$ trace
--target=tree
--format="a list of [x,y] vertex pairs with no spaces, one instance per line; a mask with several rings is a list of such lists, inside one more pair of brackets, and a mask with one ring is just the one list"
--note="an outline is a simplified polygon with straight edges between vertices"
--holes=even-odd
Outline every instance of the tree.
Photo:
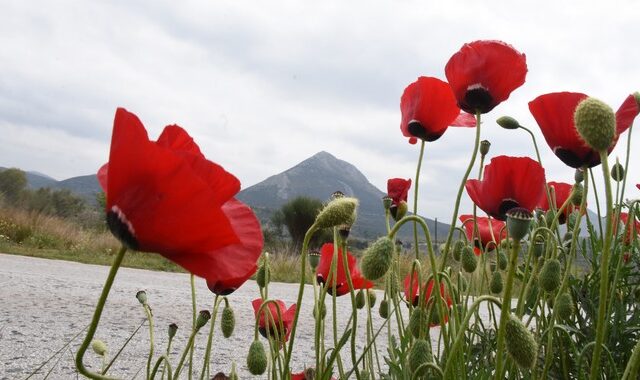
[[0,172],[0,192],[7,201],[14,203],[20,199],[27,186],[27,180],[25,172],[16,168],[10,168]]
[[[285,204],[276,212],[272,218],[272,222],[277,229],[285,226],[291,238],[293,247],[298,250],[301,247],[305,234],[314,222],[317,215],[323,207],[323,203],[319,200],[312,198],[302,196],[293,199]],[[317,245],[326,240],[326,235],[318,231],[317,235],[312,241],[311,245]]]

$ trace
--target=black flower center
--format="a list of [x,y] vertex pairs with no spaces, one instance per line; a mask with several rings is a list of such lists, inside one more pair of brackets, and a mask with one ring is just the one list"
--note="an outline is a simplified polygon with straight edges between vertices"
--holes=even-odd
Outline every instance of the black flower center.
[[113,206],[107,213],[106,220],[109,228],[113,235],[129,248],[135,250],[137,250],[139,246],[133,227],[124,214],[117,206]]
[[408,125],[408,130],[411,135],[423,140],[430,142],[434,141],[441,137],[444,132],[440,133],[431,133],[425,128],[424,128],[420,122],[416,120],[411,120]]
[[516,201],[512,199],[508,198],[509,199],[503,199],[500,205],[498,210],[501,220],[504,220],[506,217],[506,213],[513,208],[518,207],[519,207],[519,203]]
[[600,164],[600,159],[599,155],[595,152],[590,153],[584,157],[580,157],[570,150],[559,147],[556,147],[553,151],[558,158],[567,165],[573,168],[580,168],[586,165],[588,168],[593,167]]
[[484,114],[492,110],[497,104],[494,103],[493,98],[487,89],[479,85],[475,86],[470,86],[465,93],[464,100],[459,105],[462,110],[469,113],[474,114],[478,111]]

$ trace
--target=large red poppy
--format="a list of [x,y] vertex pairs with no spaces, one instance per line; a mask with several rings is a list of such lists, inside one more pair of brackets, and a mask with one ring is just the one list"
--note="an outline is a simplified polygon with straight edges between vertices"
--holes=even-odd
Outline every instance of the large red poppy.
[[466,189],[473,202],[490,216],[500,220],[505,220],[507,211],[515,207],[521,207],[533,211],[544,194],[545,172],[538,162],[526,157],[497,156],[493,158],[489,164],[485,166],[483,180],[471,179],[466,181]]
[[[334,243],[326,243],[321,247],[320,256],[320,261],[316,270],[316,279],[319,284],[323,284],[328,283],[327,292],[332,295],[333,289],[333,275],[329,276],[329,272],[331,267],[331,263],[334,255]],[[355,259],[350,252],[347,252],[348,269],[353,283],[354,289],[367,289],[373,287],[373,283],[365,279],[360,272]],[[343,262],[343,254],[341,249],[338,249],[336,281],[336,296],[341,296],[349,293],[350,291]]]
[[261,253],[263,241],[260,225],[250,208],[232,197],[240,190],[240,182],[220,166],[205,159],[196,144],[186,131],[176,125],[166,126],[157,142],[150,141],[143,125],[135,115],[120,108],[116,112],[109,161],[99,171],[98,178],[106,196],[107,222],[114,235],[130,248],[141,251],[156,252],[173,261],[195,275],[206,278],[210,288],[219,294],[227,294],[235,290],[256,271],[256,263]]
[[435,141],[443,135],[449,126],[461,126],[470,127],[475,126],[475,119],[460,114],[460,108],[456,105],[456,101],[450,86],[444,81],[431,77],[419,77],[417,81],[410,84],[404,91],[400,105],[402,117],[400,127],[403,135],[411,139],[418,138],[427,141]]
[[[292,304],[287,310],[285,303],[280,300],[275,300],[275,304],[271,302],[267,304],[260,316],[259,315],[258,327],[260,334],[267,339],[271,335],[275,338],[274,332],[278,330],[278,336],[281,341],[287,341],[289,337],[295,316],[296,308],[296,304]],[[263,301],[260,297],[252,301],[252,304],[256,318],[258,318],[258,313]],[[278,316],[278,310],[282,318],[282,321]],[[280,320],[282,323],[282,331],[280,328]],[[269,329],[269,336],[267,333],[267,326]],[[272,320],[274,324],[271,324]]]
[[[529,103],[529,108],[540,128],[548,145],[559,159],[572,168],[593,167],[600,164],[600,154],[587,145],[577,132],[574,120],[575,109],[581,101],[587,98],[586,94],[569,92],[559,92],[541,95]],[[640,112],[640,108],[633,95],[629,95],[622,104],[616,113],[616,131],[614,139],[609,149],[609,153],[614,149],[620,134],[626,131],[631,125],[634,119]]]
[[480,40],[465,44],[460,50],[451,57],[445,68],[446,77],[453,90],[459,107],[466,112],[473,114],[477,112],[486,113],[508,98],[512,91],[524,84],[527,71],[526,58],[524,54],[520,53],[511,46],[501,41]]
[[411,186],[412,181],[409,179],[406,180],[401,178],[393,178],[388,180],[387,185],[387,194],[392,200],[392,204],[398,205],[402,201],[407,201],[408,196],[408,192]]
[[[557,182],[552,181],[548,182],[547,186],[554,189],[555,199],[556,200],[555,205],[556,210],[559,210],[560,208],[566,201],[571,195],[573,185],[567,183]],[[567,219],[571,213],[575,210],[580,208],[570,203],[569,204],[564,211],[558,218],[559,223],[562,224],[566,223]],[[549,203],[546,195],[541,198],[538,207],[545,211],[549,211]]]
[[[411,273],[408,273],[404,280],[404,289],[405,297],[407,301],[412,303],[413,306],[418,306],[419,300],[419,288],[418,275],[414,272],[412,280]],[[440,287],[440,291],[441,295],[444,299],[448,307],[452,307],[452,301],[451,297],[447,291],[446,291],[444,283],[441,282]],[[425,300],[431,300],[432,289],[435,282],[432,278],[426,285],[426,289]],[[445,323],[449,320],[445,315]],[[438,324],[432,323],[431,326],[434,326]]]
[[473,215],[462,215],[458,218],[464,226],[466,235],[470,241],[474,241],[477,247],[484,249],[485,247],[490,248],[494,247],[506,238],[506,230],[504,230],[505,223],[501,221],[485,217],[476,216],[476,222],[478,226],[479,242],[477,236],[474,240],[473,236],[474,230]]

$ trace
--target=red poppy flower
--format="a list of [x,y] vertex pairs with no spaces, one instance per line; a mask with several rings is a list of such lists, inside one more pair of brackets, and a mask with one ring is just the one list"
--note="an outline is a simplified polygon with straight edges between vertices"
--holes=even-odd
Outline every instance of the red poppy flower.
[[636,186],[640,191],[640,184],[636,184]]
[[419,77],[417,81],[409,85],[404,91],[400,105],[402,117],[400,127],[403,135],[410,138],[410,143],[416,138],[428,141],[435,141],[443,135],[449,126],[475,126],[475,119],[471,119],[467,116],[460,116],[460,109],[457,105],[451,87],[445,82],[433,77]]
[[[329,278],[329,272],[331,267],[331,263],[334,255],[334,245],[331,243],[326,243],[321,247],[320,256],[320,261],[316,270],[316,279],[319,284],[323,284],[328,283],[328,293],[332,295],[333,289],[332,283],[333,275]],[[347,252],[348,269],[353,283],[354,289],[367,289],[373,287],[373,283],[363,278],[358,268],[355,257],[349,252]],[[338,248],[336,285],[336,296],[341,296],[349,293],[350,291],[343,262],[342,250]]]
[[[485,217],[476,217],[476,222],[478,226],[478,231],[480,239],[479,244],[477,237],[474,240],[473,236],[474,230],[473,215],[462,215],[458,218],[463,224],[465,229],[466,235],[469,240],[475,242],[477,248],[494,247],[504,239],[506,238],[506,230],[504,230],[505,223],[501,221]],[[481,254],[484,251],[478,250]]]
[[409,179],[406,180],[401,178],[393,178],[388,180],[387,185],[387,194],[392,200],[392,204],[398,205],[402,201],[407,201],[408,196],[408,192],[411,186],[412,181]]
[[511,46],[501,41],[489,41],[485,40],[468,43],[450,58],[445,68],[445,73],[456,97],[458,106],[463,110],[474,115],[478,111],[482,113],[487,113],[500,103],[508,99],[510,93],[524,83],[527,71],[526,58],[524,54],[520,53]]
[[[308,379],[304,371],[296,374],[291,374],[291,380],[310,380],[316,378],[314,377],[309,377]],[[309,370],[313,375],[315,372],[313,369],[309,369]],[[331,380],[335,380],[335,377],[331,377]]]
[[143,125],[135,115],[119,107],[115,116],[109,163],[103,166],[98,173],[98,178],[106,196],[107,222],[114,235],[130,248],[141,251],[156,252],[176,263],[195,275],[206,278],[211,287],[219,294],[227,294],[235,290],[256,271],[256,263],[261,253],[263,241],[260,225],[251,209],[232,197],[239,191],[240,183],[235,177],[213,162],[206,160],[193,140],[182,128],[174,125],[165,128],[157,142],[150,141]]
[[[261,335],[266,338],[270,338],[267,334],[267,327],[269,327],[269,333],[272,334],[276,331],[278,331],[278,336],[281,341],[287,341],[289,337],[294,319],[296,310],[296,304],[292,304],[287,310],[285,303],[280,300],[275,300],[277,306],[271,302],[264,308],[259,318],[258,325],[258,329]],[[252,301],[252,304],[256,318],[258,318],[258,313],[263,301],[260,297]],[[278,312],[279,310],[282,320],[279,319]],[[280,328],[280,323],[282,323],[282,331]],[[274,324],[267,324],[273,321]]]
[[617,233],[618,225],[621,222],[625,232],[623,240],[625,244],[630,244],[635,236],[637,236],[640,232],[640,223],[635,218],[633,222],[627,230],[628,219],[629,217],[628,213],[620,212],[620,219],[619,223],[613,223],[613,233],[615,234]]
[[[572,168],[593,167],[600,164],[600,156],[598,152],[589,147],[579,135],[575,126],[574,117],[575,110],[581,101],[588,98],[584,93],[560,92],[541,95],[529,103],[529,108],[540,128],[548,145],[560,160]],[[622,104],[616,113],[616,133],[613,141],[609,149],[609,153],[615,148],[619,135],[628,129],[636,116],[640,113],[640,109],[633,95],[629,95]]]
[[515,207],[521,207],[532,211],[538,204],[544,193],[545,172],[538,162],[526,157],[497,156],[485,167],[483,180],[471,179],[466,181],[466,189],[473,202],[490,216],[500,220],[506,220],[506,212]]
[[[556,202],[556,210],[558,210],[566,201],[571,195],[572,189],[573,186],[571,184],[559,182],[554,182],[552,181],[547,184],[549,188],[553,188],[555,196]],[[563,213],[558,218],[559,223],[562,224],[566,223],[567,219],[572,212],[580,208],[570,203],[565,209]],[[549,203],[546,195],[544,195],[539,202],[538,207],[545,211],[549,211]]]
[[[411,278],[411,273],[407,274],[404,280],[404,291],[406,300],[412,302],[412,306],[418,306],[419,300],[419,292],[418,275],[414,271],[413,282]],[[446,292],[444,283],[441,282],[440,287],[440,291],[441,295],[444,299],[448,307],[452,307],[452,300],[448,292]],[[426,293],[425,295],[427,300],[430,300],[433,286],[435,282],[432,278],[426,285]],[[449,320],[445,315],[445,323]],[[431,324],[432,327],[438,324]]]

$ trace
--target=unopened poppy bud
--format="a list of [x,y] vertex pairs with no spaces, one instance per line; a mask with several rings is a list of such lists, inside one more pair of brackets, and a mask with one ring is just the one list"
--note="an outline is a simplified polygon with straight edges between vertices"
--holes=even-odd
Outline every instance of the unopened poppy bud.
[[500,251],[497,256],[498,260],[498,266],[500,270],[506,270],[506,269],[508,265],[508,258],[505,252],[501,251]]
[[260,288],[264,288],[267,284],[267,275],[270,274],[270,270],[266,262],[264,262],[259,268],[256,274],[256,281],[258,285]]
[[267,367],[267,358],[265,350],[263,344],[258,340],[254,340],[250,347],[247,358],[247,366],[251,374],[256,375],[260,375],[264,373]]
[[357,309],[362,309],[365,305],[365,296],[363,291],[362,289],[358,291],[355,298],[355,304]]
[[403,218],[406,214],[408,210],[408,206],[406,202],[404,201],[400,201],[398,205],[394,204],[389,209],[392,216],[395,221],[398,221]]
[[510,315],[505,327],[506,327],[506,334],[505,338],[507,350],[510,355],[520,367],[529,369],[534,367],[536,361],[538,348],[537,344],[533,335],[520,320],[512,315]]
[[205,326],[209,320],[210,320],[211,316],[210,312],[207,310],[201,310],[198,315],[196,319],[196,329],[199,329]]
[[567,227],[569,230],[573,230],[577,222],[578,217],[578,213],[576,212],[572,212],[567,219]]
[[572,240],[573,236],[573,235],[572,231],[567,231],[563,236],[562,241],[564,242],[568,242]]
[[383,203],[383,206],[385,210],[389,210],[392,204],[392,198],[388,196],[384,196],[382,199]]
[[497,271],[493,273],[490,285],[491,292],[495,294],[498,294],[502,292],[503,288],[503,281],[501,273]]
[[440,311],[439,310],[438,306],[435,304],[434,303],[431,310],[431,314],[430,323],[432,325],[441,325]]
[[458,240],[454,243],[453,248],[453,257],[456,261],[460,261],[462,251],[465,246],[465,244],[462,240]]
[[556,303],[556,310],[559,316],[562,320],[566,321],[570,320],[574,312],[574,308],[573,301],[569,293],[562,293]]
[[584,191],[583,185],[581,184],[574,184],[572,188],[571,195],[570,194],[571,199],[571,203],[576,206],[577,206],[581,205],[583,197]]
[[625,170],[624,172],[624,167],[618,162],[617,162],[612,166],[611,171],[611,178],[618,182],[621,182],[624,178]]
[[533,219],[532,213],[528,210],[524,208],[517,207],[513,208],[507,212],[507,227],[510,235],[514,240],[518,241],[524,238],[528,233],[530,224]]
[[574,179],[576,183],[582,183],[584,180],[584,172],[581,168],[577,168],[579,169],[576,169],[574,175]]
[[178,329],[178,325],[174,323],[171,323],[168,327],[168,335],[169,339],[172,339],[176,334]]
[[480,146],[479,150],[482,157],[485,157],[488,153],[490,150],[491,143],[487,140],[483,140],[480,142]]
[[229,338],[233,333],[235,326],[235,318],[233,309],[229,306],[225,306],[222,311],[221,320],[221,329],[224,337]]
[[388,299],[383,299],[380,304],[379,309],[379,314],[383,319],[387,319],[389,316],[389,304],[387,300]]
[[146,292],[143,290],[141,290],[136,293],[136,297],[138,300],[142,305],[146,305],[148,300]]
[[376,301],[376,295],[374,291],[372,290],[367,289],[367,293],[368,299],[369,307],[373,307],[375,305]]
[[368,247],[361,260],[360,266],[362,271],[362,275],[367,279],[372,281],[380,278],[386,274],[391,264],[394,250],[394,243],[386,236],[380,238]]
[[414,378],[423,374],[428,370],[424,366],[419,372],[415,372],[423,365],[432,361],[432,355],[430,347],[428,342],[424,339],[417,339],[414,344],[409,354],[409,359],[408,361],[410,370],[414,374],[413,378]]
[[316,251],[309,251],[308,254],[308,259],[310,267],[315,271],[320,261],[320,253]]
[[551,259],[546,261],[543,267],[540,272],[539,277],[539,283],[542,289],[548,292],[552,292],[558,288],[560,284],[561,280],[561,266],[560,262],[556,259]]
[[506,129],[517,129],[521,127],[521,126],[517,120],[512,117],[508,116],[502,116],[496,120],[497,124]]
[[597,99],[589,97],[581,101],[576,108],[574,115],[574,119],[577,131],[584,141],[593,149],[597,151],[606,151],[610,146],[614,138],[616,129],[616,117],[614,111],[605,103]]
[[463,268],[465,272],[469,273],[474,272],[477,266],[477,260],[475,255],[471,246],[465,246],[462,251],[461,258],[461,263]]
[[422,308],[419,307],[414,309],[409,320],[409,324],[408,327],[414,337],[419,338],[421,332],[427,328],[428,325],[427,312]]
[[315,225],[318,229],[328,228],[346,224],[352,225],[355,221],[356,209],[358,205],[358,200],[351,197],[340,197],[342,198],[337,198],[329,202],[320,212],[316,218]]
[[106,354],[108,350],[106,343],[101,340],[95,339],[91,341],[91,346],[93,350],[97,355],[102,356],[106,355]]

